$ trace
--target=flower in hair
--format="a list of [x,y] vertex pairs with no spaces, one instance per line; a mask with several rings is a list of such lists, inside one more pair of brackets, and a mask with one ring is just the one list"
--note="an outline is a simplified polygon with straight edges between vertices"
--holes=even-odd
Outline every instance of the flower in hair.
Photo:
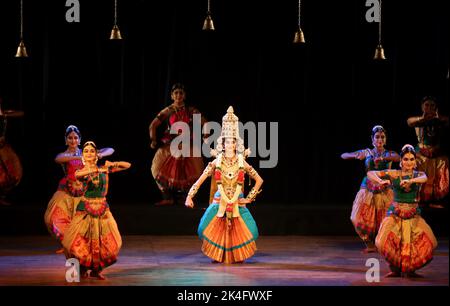
[[403,151],[408,148],[412,151],[415,152],[415,150],[413,146],[409,144],[405,144],[402,148],[401,152],[402,151]]
[[374,132],[378,130],[383,130],[384,132],[384,130],[383,126],[379,125],[377,125],[372,128],[372,132]]

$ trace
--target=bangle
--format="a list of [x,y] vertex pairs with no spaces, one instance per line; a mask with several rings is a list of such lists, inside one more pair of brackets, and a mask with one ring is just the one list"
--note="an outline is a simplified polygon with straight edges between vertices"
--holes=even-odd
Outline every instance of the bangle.
[[188,197],[189,195],[192,199],[194,197],[198,190],[198,186],[195,184],[193,184],[188,193]]
[[207,175],[205,176],[210,176],[212,173],[213,167],[213,163],[211,162],[209,162],[207,167],[204,169],[203,174]]
[[246,198],[247,200],[254,201],[256,197],[261,191],[261,190],[258,191],[254,188],[252,188],[252,189],[248,194]]

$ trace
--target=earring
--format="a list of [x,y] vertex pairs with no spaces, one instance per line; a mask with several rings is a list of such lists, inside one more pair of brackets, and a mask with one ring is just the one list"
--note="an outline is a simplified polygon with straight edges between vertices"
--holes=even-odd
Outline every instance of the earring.
[[83,165],[85,165],[85,160],[83,155],[81,159]]
[[402,168],[402,162],[399,163],[400,168]]

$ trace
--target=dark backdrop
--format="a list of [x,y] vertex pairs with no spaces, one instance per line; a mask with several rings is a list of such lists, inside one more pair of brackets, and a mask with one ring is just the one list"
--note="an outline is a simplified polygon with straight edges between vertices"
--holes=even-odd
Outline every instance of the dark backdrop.
[[[67,23],[65,1],[24,1],[24,23],[25,43],[30,57],[25,59],[14,58],[19,39],[19,1],[0,1],[0,94],[5,108],[25,110],[25,117],[9,120],[8,139],[22,160],[24,173],[21,183],[9,196],[17,202],[47,203],[63,172],[53,161],[54,156],[64,149],[64,129],[69,124],[79,125],[84,140],[93,139],[100,147],[109,146],[116,148],[114,159],[130,161],[134,166],[128,171],[118,174],[111,180],[111,196],[118,204],[124,200],[140,203],[153,203],[160,196],[149,171],[153,153],[149,148],[148,125],[160,109],[169,103],[168,91],[173,82],[182,81],[187,87],[187,102],[198,107],[211,120],[219,121],[230,104],[242,121],[279,122],[279,163],[275,169],[258,169],[265,181],[259,202],[296,204],[340,204],[350,206],[364,172],[362,162],[340,160],[341,152],[371,147],[370,132],[374,124],[381,124],[388,130],[388,148],[398,151],[404,143],[415,143],[414,131],[406,126],[407,116],[420,115],[420,99],[425,95],[437,96],[440,113],[449,114],[449,12],[444,7],[445,1],[423,1],[419,4],[408,1],[383,1],[383,42],[387,60],[379,63],[372,60],[378,37],[378,25],[365,20],[365,1],[302,1],[302,26],[307,42],[303,47],[293,45],[292,40],[297,24],[297,1],[211,0],[212,14],[217,31],[209,34],[201,30],[206,13],[207,0],[153,1],[133,0],[119,1],[119,24],[124,41],[108,40],[113,22],[113,1],[81,1],[81,23]],[[250,158],[249,162],[258,168],[258,158]]]

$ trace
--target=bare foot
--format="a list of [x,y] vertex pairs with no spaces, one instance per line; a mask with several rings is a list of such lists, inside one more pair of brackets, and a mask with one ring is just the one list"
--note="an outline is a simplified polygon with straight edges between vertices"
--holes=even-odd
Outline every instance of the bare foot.
[[390,278],[399,277],[401,276],[401,273],[397,272],[394,272],[392,271],[385,275],[386,278]]
[[364,254],[373,253],[377,252],[377,248],[375,247],[368,247],[362,250],[363,255]]
[[80,277],[83,279],[87,279],[89,276],[89,272],[85,267],[81,266],[80,267]]
[[54,252],[57,254],[63,254],[64,252],[64,248],[59,248],[61,249],[58,249]]
[[99,280],[106,280],[106,277],[99,271],[91,271],[91,272],[90,276],[93,277],[97,278]]

